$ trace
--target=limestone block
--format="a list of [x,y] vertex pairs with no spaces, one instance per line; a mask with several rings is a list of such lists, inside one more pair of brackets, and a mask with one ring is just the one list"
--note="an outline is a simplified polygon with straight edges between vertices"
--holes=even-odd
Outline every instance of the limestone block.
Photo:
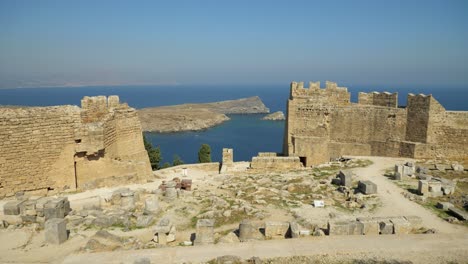
[[375,219],[370,217],[363,217],[361,218],[357,218],[358,222],[362,223],[363,226],[362,227],[363,231],[362,232],[363,235],[378,235],[380,230],[379,224],[378,220]]
[[411,232],[412,228],[411,223],[408,221],[403,217],[400,217],[396,218],[391,218],[390,220],[393,224],[394,235],[395,234],[408,234]]
[[176,188],[168,187],[166,185],[165,195],[165,199],[169,201],[171,201],[177,198],[177,192]]
[[60,244],[66,241],[67,240],[67,236],[66,223],[64,219],[54,218],[47,220],[45,224],[45,240],[47,243],[54,244]]
[[197,221],[196,228],[196,234],[194,242],[194,245],[198,245],[213,244],[214,242],[214,220],[210,219],[200,219]]
[[429,181],[431,180],[433,176],[432,175],[424,174],[419,174],[417,178],[421,180],[425,180]]
[[399,172],[395,172],[394,175],[394,180],[402,180],[402,174]]
[[363,194],[370,195],[368,194],[373,194],[377,193],[377,185],[374,183],[370,181],[359,181],[358,186],[359,192],[360,190]]
[[4,215],[19,215],[20,213],[20,206],[26,201],[22,200],[13,200],[15,201],[10,201],[4,204],[4,205],[3,209]]
[[451,166],[454,171],[460,171],[460,172],[464,171],[464,169],[463,165],[457,164],[452,164]]
[[340,171],[338,175],[338,176],[341,180],[341,184],[342,186],[351,187],[352,185],[352,172],[348,171]]
[[388,220],[383,220],[382,222],[381,220],[379,224],[380,234],[384,235],[393,234],[394,232],[394,227],[393,223]]
[[415,228],[419,228],[421,227],[423,222],[421,217],[417,216],[404,216],[405,219]]
[[36,200],[27,200],[20,204],[19,209],[20,207],[20,214],[25,215],[28,210],[28,215],[36,215],[36,209],[35,211],[36,205]]
[[452,207],[448,209],[449,213],[450,213],[459,219],[464,221],[468,220],[468,213],[465,211],[461,209],[459,209],[455,207]]
[[155,228],[154,231],[154,233],[158,234],[160,233],[164,233],[168,234],[170,232],[172,225],[170,219],[166,218],[162,218],[158,223]]
[[455,190],[455,186],[447,185],[443,185],[442,187],[442,191],[444,195],[448,195],[453,194]]
[[158,233],[157,238],[157,243],[162,245],[166,245],[167,243],[167,237],[166,233]]
[[418,193],[421,195],[427,195],[429,192],[429,184],[427,180],[419,180],[418,185]]
[[289,223],[287,222],[267,221],[265,224],[265,236],[270,239],[273,238],[286,238],[289,228]]
[[22,223],[22,217],[19,215],[0,215],[0,219],[6,222],[10,225],[17,225]]
[[395,169],[394,171],[396,176],[397,172],[400,176],[401,178],[404,175],[403,170],[404,165],[397,164],[396,166],[395,164]]
[[453,203],[445,202],[438,202],[436,206],[438,208],[443,210],[447,210],[455,205],[451,204]]
[[336,221],[334,222],[329,222],[328,225],[328,233],[330,236],[337,235],[362,235],[363,233],[364,225],[361,223],[357,221]]
[[241,242],[243,242],[255,240],[263,240],[264,238],[263,234],[260,232],[260,228],[261,224],[257,222],[255,222],[248,220],[244,220],[240,223],[239,228],[239,238]]
[[22,222],[25,223],[35,223],[36,221],[37,216],[35,215],[21,215]]
[[410,177],[408,176],[410,176],[414,175],[415,169],[414,167],[404,166],[403,167],[403,173],[402,175]]
[[133,211],[135,208],[135,197],[133,196],[122,196],[121,199],[121,208],[123,208],[125,210]]
[[429,192],[442,192],[442,183],[439,181],[430,181],[428,182]]
[[300,231],[299,226],[297,222],[291,222],[289,223],[290,229],[291,230],[289,230],[291,238],[298,238],[300,235]]
[[169,232],[167,236],[167,242],[172,242],[176,240],[176,227],[173,225],[172,225]]
[[160,210],[160,208],[158,198],[156,195],[154,195],[149,198],[148,197],[145,201],[144,213],[149,215],[152,214],[157,214]]
[[152,215],[141,215],[137,217],[136,224],[137,227],[148,227],[153,222],[154,218]]

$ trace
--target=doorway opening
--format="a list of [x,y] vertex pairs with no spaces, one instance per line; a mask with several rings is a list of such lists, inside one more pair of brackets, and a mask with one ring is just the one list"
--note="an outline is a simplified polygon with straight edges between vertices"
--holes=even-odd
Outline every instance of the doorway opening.
[[299,157],[300,161],[303,165],[305,168],[307,163],[307,158],[305,157]]

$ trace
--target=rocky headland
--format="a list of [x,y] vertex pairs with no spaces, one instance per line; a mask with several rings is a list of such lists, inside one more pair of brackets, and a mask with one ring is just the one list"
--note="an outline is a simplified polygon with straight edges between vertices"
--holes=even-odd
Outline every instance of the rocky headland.
[[285,116],[283,112],[282,111],[279,111],[269,114],[262,118],[262,120],[279,121],[285,120]]
[[248,114],[269,113],[269,109],[264,104],[258,96],[241,99],[199,104],[187,104],[145,108],[138,110],[138,114],[142,125],[143,131],[164,133],[188,131],[196,131],[206,129],[222,123],[230,118],[225,114]]

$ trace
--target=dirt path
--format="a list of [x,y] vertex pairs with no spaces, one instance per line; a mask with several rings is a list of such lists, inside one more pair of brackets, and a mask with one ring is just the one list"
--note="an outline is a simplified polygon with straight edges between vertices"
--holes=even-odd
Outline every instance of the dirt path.
[[179,247],[132,251],[126,251],[86,254],[68,256],[63,263],[67,264],[98,263],[131,263],[142,258],[148,258],[153,263],[182,263],[186,262],[195,263],[203,262],[224,255],[236,255],[246,259],[256,256],[261,258],[326,255],[337,261],[354,259],[371,258],[405,260],[410,260],[414,263],[441,263],[449,261],[462,262],[468,260],[468,252],[466,248],[468,241],[468,234],[435,234],[433,235],[377,236],[348,236],[326,237],[311,237],[295,239],[262,241],[236,244],[223,244],[189,247]]
[[401,162],[410,161],[407,159],[389,158],[383,157],[359,157],[372,160],[373,164],[366,168],[360,168],[353,170],[358,178],[358,179],[369,180],[377,184],[378,194],[382,202],[382,206],[375,211],[372,215],[375,216],[390,216],[413,215],[420,216],[423,220],[423,225],[428,228],[435,228],[438,232],[447,233],[467,232],[467,228],[459,225],[450,224],[437,216],[434,213],[418,204],[407,199],[401,194],[404,190],[399,187],[389,179],[383,175],[385,170],[394,166],[396,163]]

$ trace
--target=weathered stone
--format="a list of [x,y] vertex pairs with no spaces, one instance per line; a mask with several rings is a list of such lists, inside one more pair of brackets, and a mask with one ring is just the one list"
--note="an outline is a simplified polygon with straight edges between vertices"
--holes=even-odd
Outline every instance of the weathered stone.
[[156,214],[160,212],[160,208],[158,198],[158,197],[154,195],[149,198],[145,200],[145,204],[144,213],[149,215],[152,214]]
[[215,259],[214,263],[219,264],[232,264],[241,263],[242,259],[240,257],[232,255],[227,255],[223,256],[220,256]]
[[442,192],[442,183],[439,181],[430,181],[428,182],[429,188],[429,192],[436,193],[438,193]]
[[299,226],[297,222],[291,222],[289,223],[290,229],[289,231],[291,238],[298,238],[300,235],[300,231]]
[[461,209],[459,209],[455,207],[452,207],[448,209],[449,213],[450,213],[457,218],[464,221],[468,220],[468,213],[465,211]]
[[393,223],[388,220],[383,220],[385,221],[380,221],[379,225],[380,233],[380,234],[384,235],[393,234],[394,232],[394,227]]
[[139,227],[147,227],[151,225],[154,220],[154,217],[151,215],[141,215],[137,217],[136,226]]
[[21,204],[25,202],[24,200],[13,200],[15,201],[10,201],[4,204],[3,211],[5,216],[6,215],[19,215],[20,213],[20,208]]
[[35,215],[21,215],[22,222],[25,223],[35,223],[36,221],[37,216]]
[[360,190],[363,194],[370,195],[368,194],[373,194],[377,193],[377,185],[374,183],[370,181],[359,181],[358,186],[359,192]]
[[338,178],[340,178],[342,187],[343,186],[350,187],[352,186],[352,172],[350,171],[340,171],[338,175]]
[[244,220],[240,223],[239,228],[239,238],[241,242],[245,242],[255,240],[263,240],[264,238],[263,234],[260,231],[260,223],[251,221],[249,220]]
[[265,237],[269,239],[276,238],[286,238],[289,228],[289,223],[287,222],[279,222],[267,221],[265,224]]
[[359,222],[363,224],[363,235],[378,235],[380,231],[379,223],[378,220],[375,219],[370,217],[362,217],[357,219]]
[[396,234],[408,234],[411,232],[412,228],[410,222],[406,220],[406,219],[402,217],[397,217],[399,218],[391,218],[390,220],[393,225],[393,233]]
[[45,224],[45,240],[47,243],[54,244],[61,244],[67,240],[67,238],[66,221],[63,219],[57,218],[54,218],[47,220]]
[[395,172],[394,175],[394,180],[402,180],[402,174],[399,172]]
[[451,204],[453,203],[445,202],[438,202],[436,206],[438,208],[443,210],[447,210],[455,205]]
[[85,246],[85,250],[95,252],[106,251],[111,251],[121,247],[123,242],[121,238],[104,230],[99,230],[101,231],[98,231],[93,235]]
[[421,195],[427,195],[429,192],[429,185],[428,181],[424,180],[419,180],[418,185],[418,193]]
[[135,260],[133,264],[151,264],[151,262],[149,258],[141,258],[137,260]]
[[328,222],[328,234],[332,236],[333,235],[362,235],[364,226],[362,223],[355,221],[336,221],[332,222]]
[[451,166],[454,171],[460,172],[464,171],[464,169],[463,165],[459,164],[452,164]]
[[136,205],[135,204],[135,200],[134,196],[122,196],[121,199],[121,208],[125,210],[131,211],[135,210]]
[[196,234],[194,242],[194,245],[198,245],[213,244],[214,242],[214,220],[210,219],[200,219],[197,221],[196,228]]

